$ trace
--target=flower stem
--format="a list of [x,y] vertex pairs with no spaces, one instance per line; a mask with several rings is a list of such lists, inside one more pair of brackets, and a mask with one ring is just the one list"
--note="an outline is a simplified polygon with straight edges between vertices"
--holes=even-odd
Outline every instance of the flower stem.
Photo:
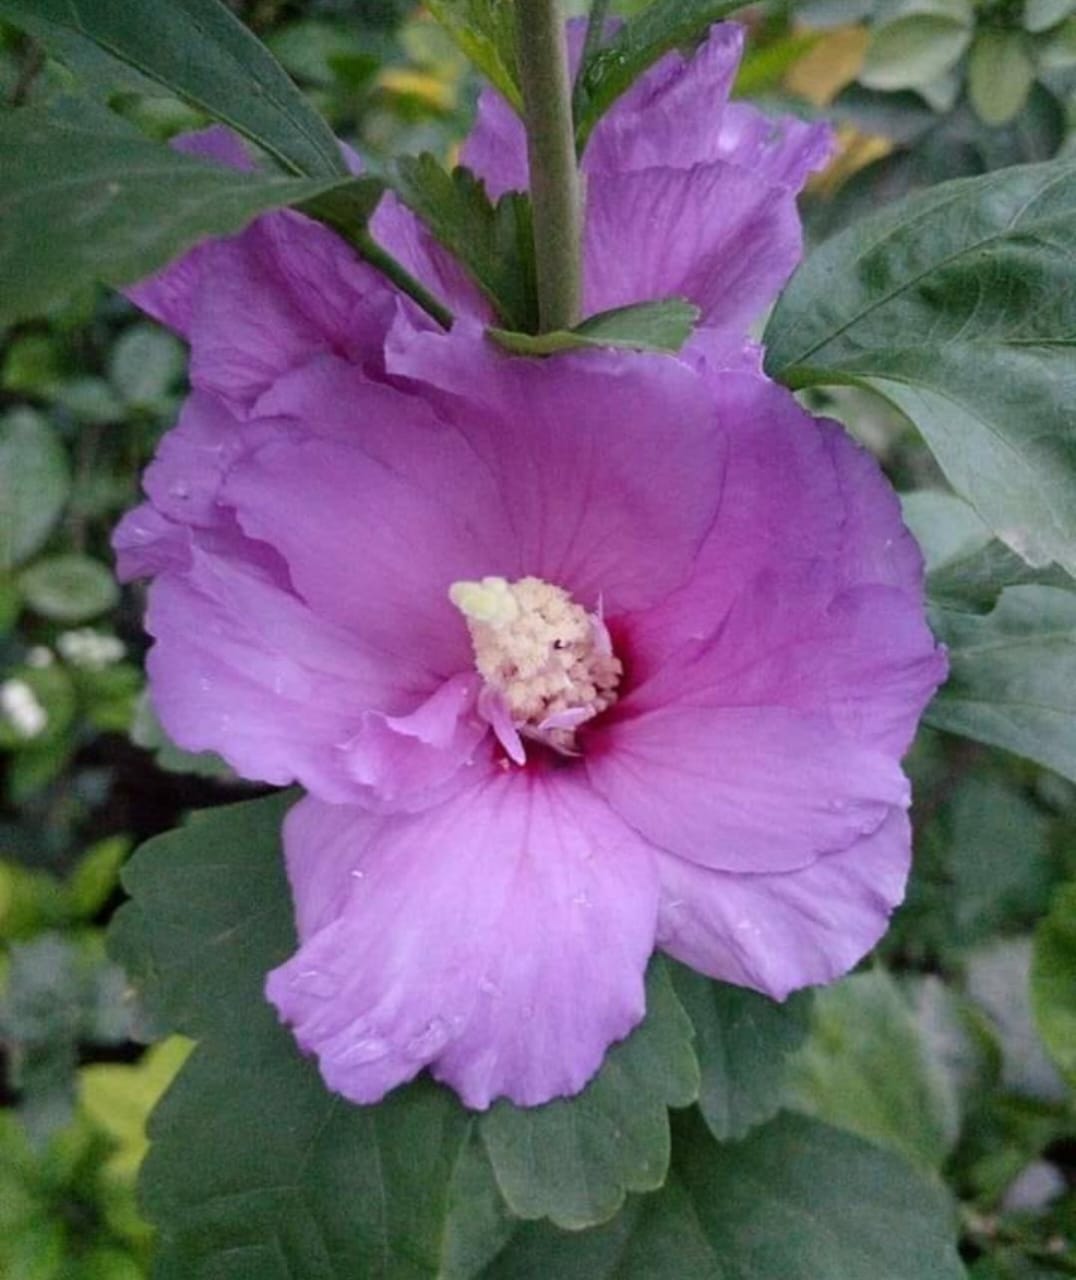
[[519,62],[527,135],[539,309],[540,332],[572,328],[581,316],[581,196],[575,149],[571,102],[571,85],[564,25],[559,0],[516,0]]

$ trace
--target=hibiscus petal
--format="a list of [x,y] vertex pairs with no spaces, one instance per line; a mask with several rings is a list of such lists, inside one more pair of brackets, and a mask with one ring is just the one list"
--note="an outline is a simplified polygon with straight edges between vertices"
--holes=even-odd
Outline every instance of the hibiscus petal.
[[407,687],[402,667],[365,659],[350,635],[312,612],[290,592],[284,580],[256,560],[259,552],[233,533],[214,552],[195,537],[190,544],[190,564],[184,573],[164,573],[150,588],[147,628],[157,639],[147,661],[154,704],[169,735],[186,750],[216,750],[244,776],[282,786],[297,780],[317,794],[333,800],[352,800],[359,790],[346,773],[341,745],[352,737],[370,706],[404,711],[422,697],[422,688]]
[[724,466],[724,440],[714,429],[714,409],[704,381],[685,365],[664,356],[625,352],[577,353],[545,361],[508,357],[483,340],[478,328],[460,320],[448,336],[396,331],[386,354],[390,371],[451,393],[447,409],[474,452],[476,465],[489,472],[510,514],[522,570],[565,588],[588,610],[603,602],[609,614],[640,608],[660,600],[686,579],[717,509]]
[[806,868],[780,874],[739,875],[710,870],[665,854],[657,857],[662,886],[658,945],[673,957],[717,979],[749,987],[781,1000],[799,987],[830,982],[848,972],[884,934],[890,915],[903,897],[911,860],[911,834],[907,814],[895,809],[874,833],[845,850],[825,856]]
[[356,1102],[372,1102],[428,1065],[472,1107],[484,1108],[499,1095],[529,1106],[580,1090],[597,1069],[608,1046],[634,1028],[644,1013],[643,975],[654,937],[657,885],[651,851],[588,790],[578,772],[503,774],[421,815],[386,818],[306,800],[289,813],[284,836],[302,943],[295,957],[268,976],[267,993],[306,1051],[316,1053],[327,1085]]
[[666,166],[603,174],[588,185],[586,201],[584,308],[587,314],[660,297],[682,296],[700,306],[706,324],[744,331],[771,303],[802,257],[802,230],[793,194],[729,163],[718,161],[685,169]]
[[717,134],[717,156],[755,174],[758,179],[798,193],[810,174],[824,167],[835,150],[835,137],[832,129],[826,122],[807,122],[790,116],[772,117],[743,101],[729,103],[722,115],[721,127]]
[[778,706],[709,707],[686,704],[668,706],[636,716],[619,715],[583,738],[587,772],[597,789],[623,818],[661,849],[708,867],[734,871],[775,871],[807,866],[825,853],[844,848],[878,828],[892,805],[908,805],[908,786],[896,761],[839,733],[827,717],[800,713]]
[[481,683],[476,673],[455,676],[440,686],[417,710],[405,716],[387,716],[380,712],[366,712],[358,733],[343,747],[347,773],[370,794],[363,803],[382,812],[418,811],[438,803],[462,784],[464,776],[488,763],[488,751],[475,761],[476,750],[489,733],[489,726],[476,712]]

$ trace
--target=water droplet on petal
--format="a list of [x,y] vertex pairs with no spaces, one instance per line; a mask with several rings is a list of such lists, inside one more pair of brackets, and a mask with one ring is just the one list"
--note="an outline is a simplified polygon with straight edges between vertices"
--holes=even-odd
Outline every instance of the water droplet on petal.
[[391,1052],[391,1045],[387,1041],[380,1038],[371,1036],[361,1038],[334,1057],[335,1063],[357,1065],[374,1062],[384,1058]]
[[443,1048],[449,1037],[449,1028],[442,1018],[433,1018],[421,1032],[408,1041],[404,1048],[404,1055],[413,1060],[427,1060],[435,1055]]

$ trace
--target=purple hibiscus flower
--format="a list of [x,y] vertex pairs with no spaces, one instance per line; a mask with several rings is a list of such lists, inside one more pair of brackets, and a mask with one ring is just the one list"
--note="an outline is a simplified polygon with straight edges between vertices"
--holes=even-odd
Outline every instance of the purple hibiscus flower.
[[[600,126],[589,151],[587,291],[592,308],[678,292],[700,303],[709,325],[686,358],[595,351],[536,362],[505,357],[482,338],[482,307],[460,270],[398,205],[379,213],[379,234],[461,317],[442,335],[326,230],[291,212],[265,217],[237,238],[205,244],[134,293],[191,342],[193,394],[144,478],[148,497],[116,534],[122,574],[149,577],[150,680],[157,712],[181,746],[220,751],[243,776],[306,788],[283,833],[300,943],[296,954],[268,977],[267,994],[334,1090],[369,1103],[428,1066],[475,1108],[501,1095],[527,1105],[579,1090],[644,1013],[643,971],[656,947],[711,975],[777,996],[843,974],[875,943],[902,894],[909,863],[908,786],[898,763],[946,666],[923,620],[922,562],[878,467],[833,424],[814,420],[744,357],[743,324],[769,301],[799,253],[793,193],[826,145],[818,131],[722,105],[740,47],[736,29],[718,27],[693,60],[669,57]],[[522,135],[490,96],[465,157],[497,185],[520,181]],[[193,145],[239,163],[229,138],[215,131]],[[688,205],[693,239],[676,239]]]

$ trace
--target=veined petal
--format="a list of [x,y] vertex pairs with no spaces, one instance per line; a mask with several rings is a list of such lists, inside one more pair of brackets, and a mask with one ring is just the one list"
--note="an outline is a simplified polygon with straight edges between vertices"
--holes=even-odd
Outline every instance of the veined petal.
[[288,815],[285,840],[301,945],[296,955],[268,977],[267,993],[306,1051],[316,1054],[327,1085],[356,1102],[372,1102],[428,1065],[472,1107],[484,1108],[501,1095],[528,1106],[580,1090],[596,1071],[609,1044],[629,1033],[644,1013],[643,975],[654,937],[658,886],[651,851],[592,794],[571,770],[498,776],[422,815],[382,817],[306,799]]
[[883,935],[891,913],[903,898],[911,857],[911,831],[906,812],[894,809],[876,831],[845,850],[827,855],[805,868],[777,874],[739,875],[713,870],[665,854],[658,857],[662,889],[659,931],[659,948],[690,966],[720,980],[753,988],[780,1000],[802,986],[829,983],[849,971]]

